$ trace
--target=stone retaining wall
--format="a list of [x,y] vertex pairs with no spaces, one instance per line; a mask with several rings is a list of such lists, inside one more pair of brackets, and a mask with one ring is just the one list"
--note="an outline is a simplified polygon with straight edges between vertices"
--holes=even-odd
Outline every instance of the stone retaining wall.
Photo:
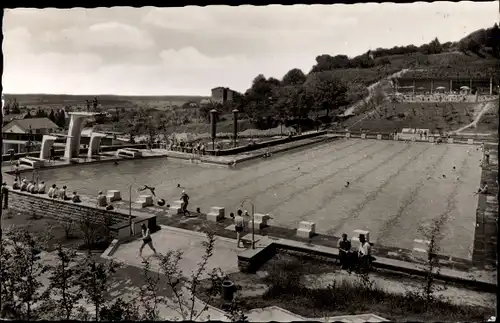
[[[107,211],[103,208],[92,207],[89,202],[75,203],[69,201],[65,201],[58,199],[50,199],[47,194],[33,194],[17,190],[13,190],[9,186],[8,205],[9,208],[26,212],[34,212],[35,214],[44,216],[63,221],[73,220],[77,221],[89,213],[94,214],[97,223],[104,224],[104,219],[108,216],[112,224],[110,228],[115,238],[121,239],[130,236],[130,231],[128,214],[121,213],[120,211]],[[136,234],[140,233],[139,225],[146,222],[151,227],[156,228],[156,216],[140,217],[132,215],[132,220]]]

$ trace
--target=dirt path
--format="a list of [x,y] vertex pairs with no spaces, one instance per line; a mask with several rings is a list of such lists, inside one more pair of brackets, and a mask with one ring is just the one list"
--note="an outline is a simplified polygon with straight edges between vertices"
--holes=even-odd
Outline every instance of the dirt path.
[[461,132],[466,129],[473,127],[475,128],[483,115],[495,107],[494,102],[489,102],[485,103],[479,103],[476,107],[480,106],[478,105],[483,105],[483,106],[480,111],[475,118],[474,121],[467,125],[453,132],[452,133],[452,134],[456,134]]
[[385,80],[389,80],[390,78],[399,77],[406,73],[409,69],[404,69],[402,70],[397,72],[378,81],[374,83],[367,88],[369,92],[368,96],[357,102],[352,106],[347,109],[342,116],[346,116],[352,114],[361,106],[373,96],[374,90],[381,82]]

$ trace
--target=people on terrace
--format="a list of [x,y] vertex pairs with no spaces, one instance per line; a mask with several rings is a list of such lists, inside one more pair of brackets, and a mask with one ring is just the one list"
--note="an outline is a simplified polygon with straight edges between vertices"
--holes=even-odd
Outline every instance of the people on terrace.
[[51,198],[56,199],[58,196],[58,190],[56,184],[53,184],[49,190],[48,192],[48,196]]
[[73,194],[71,199],[73,203],[80,203],[81,201],[80,197],[79,196],[76,191],[73,191]]
[[101,191],[99,191],[97,198],[97,206],[100,207],[106,207],[107,205],[107,203],[106,196],[102,194],[104,193]]
[[479,194],[487,194],[488,192],[488,186],[486,182],[484,180],[483,185],[484,186],[479,187],[477,191],[474,193],[474,197],[475,196]]
[[26,178],[23,178],[20,186],[20,190],[22,191],[26,191],[28,185],[28,181],[27,183]]
[[12,186],[14,190],[16,190],[20,189],[20,186],[17,179],[15,179]]
[[367,272],[370,266],[371,258],[371,247],[370,243],[366,241],[366,238],[364,234],[360,234],[359,237],[360,245],[358,250],[358,254],[359,268],[361,272]]
[[37,194],[38,192],[38,186],[35,181],[31,182],[31,186],[29,187],[27,191],[33,194]]
[[40,194],[44,194],[46,189],[45,182],[43,181],[41,181],[38,186],[38,193]]
[[67,196],[66,192],[67,186],[63,186],[61,190],[59,190],[59,198],[63,200],[67,200],[71,199]]
[[347,234],[343,233],[337,244],[337,246],[339,250],[339,256],[340,264],[342,269],[348,269],[349,267],[349,258],[348,260],[350,249],[351,251],[351,241],[347,239]]

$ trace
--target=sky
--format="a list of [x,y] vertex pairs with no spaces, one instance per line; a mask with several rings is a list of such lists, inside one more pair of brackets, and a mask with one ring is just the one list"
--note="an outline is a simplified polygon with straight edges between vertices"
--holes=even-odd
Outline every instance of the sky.
[[226,86],[241,92],[246,91],[257,74],[281,79],[286,72],[293,68],[300,68],[307,74],[315,62],[315,57],[322,54],[355,56],[379,47],[387,48],[410,44],[419,45],[429,42],[436,37],[442,42],[455,41],[478,29],[491,27],[499,18],[498,1],[486,2],[444,2],[401,4],[387,4],[263,6],[224,6],[165,8],[144,7],[140,8],[121,7],[88,9],[7,9],[4,14],[3,33],[4,72],[2,82],[5,93],[102,94],[131,95],[210,95],[210,89],[219,86]]

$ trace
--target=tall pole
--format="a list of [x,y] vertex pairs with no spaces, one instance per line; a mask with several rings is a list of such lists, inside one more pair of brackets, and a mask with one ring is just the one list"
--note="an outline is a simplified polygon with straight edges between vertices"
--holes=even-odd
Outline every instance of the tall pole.
[[132,221],[132,206],[131,197],[132,189],[132,185],[130,185],[129,188],[129,220],[130,236],[134,235],[133,234]]
[[255,208],[253,203],[245,199],[241,204],[241,207],[243,207],[245,202],[247,202],[251,204],[252,208],[252,249],[255,249],[255,225],[254,220]]
[[240,112],[236,109],[235,109],[232,111],[233,115],[233,147],[236,147],[238,131],[238,112]]
[[216,129],[216,116],[217,110],[213,109],[210,112],[211,131],[212,147],[212,148],[215,152],[215,147]]
[[254,225],[254,205],[255,204],[251,203],[252,207],[252,249],[255,249],[255,237],[254,232],[255,234]]

